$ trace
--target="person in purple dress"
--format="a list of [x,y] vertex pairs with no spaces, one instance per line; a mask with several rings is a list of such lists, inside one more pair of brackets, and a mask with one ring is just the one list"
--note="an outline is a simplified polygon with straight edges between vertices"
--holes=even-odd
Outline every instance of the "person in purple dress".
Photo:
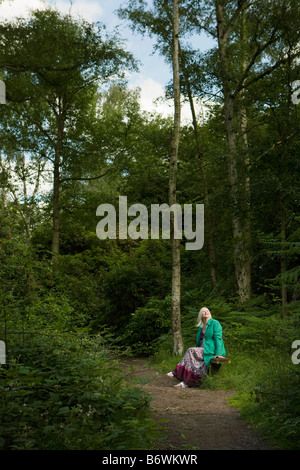
[[194,387],[200,385],[202,380],[208,372],[210,364],[212,358],[217,357],[224,357],[226,353],[222,337],[222,329],[221,325],[217,320],[213,319],[208,307],[202,307],[199,313],[197,325],[198,329],[196,340],[196,347],[189,348],[181,361],[177,365],[175,369],[167,374],[170,377],[175,377],[181,381],[180,383],[174,386],[183,388],[190,387]]

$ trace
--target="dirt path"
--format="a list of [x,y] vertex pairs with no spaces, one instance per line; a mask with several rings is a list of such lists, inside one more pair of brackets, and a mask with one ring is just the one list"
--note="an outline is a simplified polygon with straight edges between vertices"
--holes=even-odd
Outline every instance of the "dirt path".
[[143,383],[137,384],[150,393],[153,399],[151,404],[156,420],[163,420],[164,438],[155,445],[155,450],[267,450],[271,448],[256,435],[240,417],[238,410],[227,405],[227,399],[235,394],[235,391],[223,390],[203,390],[195,388],[178,389],[173,386],[179,382],[174,378],[170,378],[149,366],[146,360],[138,358],[132,358],[124,360],[130,369],[129,377],[143,379]]

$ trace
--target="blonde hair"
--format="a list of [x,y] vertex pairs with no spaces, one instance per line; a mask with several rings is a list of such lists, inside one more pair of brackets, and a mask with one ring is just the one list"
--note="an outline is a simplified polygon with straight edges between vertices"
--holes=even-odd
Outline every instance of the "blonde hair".
[[198,327],[202,326],[202,314],[204,309],[207,309],[210,313],[211,314],[210,310],[206,307],[202,307],[199,312],[198,315],[197,323],[196,326]]

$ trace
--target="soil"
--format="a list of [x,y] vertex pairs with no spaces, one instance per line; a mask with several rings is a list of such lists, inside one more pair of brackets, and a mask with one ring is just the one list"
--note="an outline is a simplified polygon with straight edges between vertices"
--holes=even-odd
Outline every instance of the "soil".
[[146,359],[140,358],[130,358],[125,360],[126,364],[130,367],[128,377],[152,396],[151,407],[155,418],[163,429],[163,436],[156,444],[154,450],[271,450],[270,446],[253,430],[241,418],[238,410],[228,405],[227,399],[237,393],[232,390],[206,390],[198,388],[177,388],[173,387],[180,382],[175,378],[171,378],[151,367]]

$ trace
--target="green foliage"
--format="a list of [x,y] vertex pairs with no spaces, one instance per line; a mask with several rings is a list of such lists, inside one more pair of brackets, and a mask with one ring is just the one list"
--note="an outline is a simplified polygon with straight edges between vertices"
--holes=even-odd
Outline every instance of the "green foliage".
[[[111,349],[123,352],[129,347],[134,354],[151,354],[161,370],[170,371],[179,360],[172,353],[172,338],[170,328],[172,259],[169,241],[99,240],[95,235],[97,206],[103,202],[117,206],[119,194],[127,195],[129,204],[139,201],[147,206],[168,201],[169,160],[172,120],[141,112],[138,90],[130,90],[119,82],[106,91],[97,87],[110,77],[123,76],[124,71],[136,67],[131,55],[124,51],[117,36],[107,37],[104,27],[46,10],[35,13],[28,19],[0,25],[2,64],[10,64],[0,72],[6,83],[9,106],[1,108],[0,240],[0,335],[7,343],[9,369],[1,368],[0,426],[1,430],[0,446],[5,449],[107,449],[142,448],[151,444],[154,431],[146,396],[124,384],[123,374],[111,354]],[[233,258],[231,217],[243,216],[244,204],[232,210],[226,156],[228,152],[220,92],[223,78],[217,49],[213,47],[204,54],[185,44],[185,39],[192,29],[200,33],[199,24],[214,34],[217,26],[212,2],[181,2],[181,88],[184,95],[190,87],[193,96],[216,98],[206,122],[198,122],[200,150],[196,144],[194,130],[189,124],[182,126],[179,150],[177,197],[179,203],[202,203],[207,190],[205,213],[211,215],[211,227],[205,224],[205,242],[202,251],[188,252],[181,249],[182,325],[185,347],[195,345],[197,313],[204,304],[222,324],[225,346],[232,363],[204,381],[204,388],[231,388],[238,391],[233,401],[249,420],[283,448],[299,448],[299,367],[291,363],[291,344],[299,335],[299,155],[298,107],[291,103],[291,83],[299,78],[294,54],[298,40],[299,7],[295,1],[279,9],[271,2],[257,2],[254,7],[235,10],[237,2],[228,2],[224,19],[229,24],[227,45],[228,71],[225,78],[235,98],[234,119],[238,177],[236,191],[242,195],[244,182],[250,181],[253,297],[242,305],[237,300]],[[171,2],[156,1],[150,11],[145,2],[133,1],[119,13],[139,32],[149,32],[157,38],[156,48],[170,60]],[[58,147],[58,121],[65,120],[59,167],[60,205],[60,254],[53,265],[50,259],[52,221],[52,194],[44,195],[38,186],[33,198],[29,194],[29,184],[34,185],[47,173]],[[287,318],[283,320],[279,314],[282,284],[287,288]],[[214,243],[217,286],[211,283],[210,241]],[[246,131],[240,118],[246,109]]]
[[149,398],[141,391],[128,385],[124,380],[124,374],[117,362],[105,349],[102,336],[91,338],[80,332],[63,334],[59,331],[50,330],[44,331],[38,336],[33,336],[28,347],[14,348],[19,360],[11,361],[8,369],[0,368],[1,382],[0,416],[1,426],[0,448],[5,449],[79,450],[120,449],[139,449],[148,448],[155,435],[155,427],[150,415],[148,404]]
[[265,376],[263,381],[256,386],[254,393],[259,404],[257,412],[258,416],[258,429],[267,436],[274,442],[280,443],[281,447],[285,449],[296,449],[300,450],[300,408],[299,404],[300,386],[300,374],[299,367],[290,365],[287,367],[285,363],[278,366],[275,374],[269,371]]
[[[295,340],[299,340],[300,324],[300,308],[299,301],[288,303],[288,319],[282,319],[278,303],[274,302],[265,295],[258,297],[253,297],[242,309],[240,304],[226,302],[222,299],[208,299],[203,301],[203,305],[208,306],[211,310],[213,317],[221,322],[223,329],[223,337],[228,356],[232,363],[222,366],[218,372],[206,377],[201,387],[205,389],[230,389],[236,391],[236,395],[230,399],[229,403],[239,408],[241,415],[273,445],[283,449],[299,449],[300,438],[299,429],[300,410],[299,405],[300,381],[299,365],[292,363],[292,344]],[[172,342],[171,335],[161,335],[160,347],[155,351],[152,359],[157,368],[163,372],[167,372],[175,368],[180,359],[172,354]],[[195,324],[197,319],[198,310],[188,306],[182,319],[183,333],[185,340],[185,349],[195,344],[196,332]]]
[[148,397],[140,391],[129,387],[125,382],[126,371],[122,371],[121,367],[109,350],[115,342],[108,333],[90,337],[81,326],[86,324],[97,307],[97,268],[101,262],[86,253],[83,262],[83,255],[58,257],[55,269],[47,258],[39,261],[31,246],[26,242],[16,239],[2,242],[0,254],[2,267],[0,292],[2,307],[0,317],[0,338],[6,342],[8,368],[1,367],[0,402],[0,448],[7,449],[135,449],[149,448],[156,434],[156,428],[149,410]]
[[[136,250],[128,254],[124,253],[122,257],[111,265],[109,270],[103,277],[102,291],[106,301],[103,312],[98,321],[120,330],[130,321],[131,315],[139,308],[145,306],[150,298],[154,296],[160,298],[164,298],[167,293],[167,281],[169,277],[164,269],[164,249],[157,245],[151,241],[145,240],[144,243],[136,246]],[[161,254],[161,258],[156,258]]]
[[170,320],[171,304],[171,298],[167,297],[166,299],[162,300],[151,298],[144,307],[137,308],[135,312],[131,315],[131,319],[127,325],[121,339],[125,344],[130,346],[134,354],[144,354],[148,356],[154,354],[156,349],[160,348],[161,336],[169,332],[171,324]]
[[69,306],[74,312],[70,317],[75,326],[80,326],[87,325],[92,317],[96,314],[99,308],[100,296],[99,297],[97,277],[94,272],[97,265],[97,260],[89,258],[87,253],[75,255],[65,255],[57,257],[54,276],[54,285],[50,295],[54,298],[65,299]]
[[25,314],[28,319],[35,319],[36,327],[38,323],[45,326],[49,324],[61,331],[71,331],[75,329],[85,322],[86,318],[79,311],[74,309],[70,303],[67,297],[56,291],[52,290],[41,299],[39,299],[30,307],[25,308]]
[[[226,329],[232,366],[230,372],[226,370],[232,381],[232,387],[239,391],[233,402],[241,409],[242,415],[275,445],[285,449],[299,449],[300,436],[299,427],[300,412],[298,399],[300,390],[299,371],[299,365],[292,364],[292,343],[299,338],[300,326],[300,313],[299,302],[295,302],[288,305],[290,313],[288,319],[283,320],[279,314],[268,315],[268,311],[253,312],[246,315],[239,314],[240,319],[233,322],[229,319],[229,328]],[[234,328],[230,335],[231,327]]]

